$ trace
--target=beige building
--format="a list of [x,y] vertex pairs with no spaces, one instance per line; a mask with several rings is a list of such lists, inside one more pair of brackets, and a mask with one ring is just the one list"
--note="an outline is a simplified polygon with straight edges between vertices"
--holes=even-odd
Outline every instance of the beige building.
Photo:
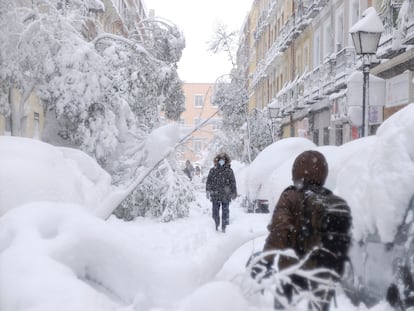
[[189,159],[192,162],[199,162],[203,157],[216,131],[220,125],[221,119],[218,113],[218,109],[210,103],[214,89],[214,84],[210,83],[183,83],[183,90],[185,98],[185,110],[181,115],[180,123],[190,130],[195,128],[198,124],[206,123],[201,128],[195,131],[185,145],[180,149],[180,160],[184,162]]
[[[0,135],[4,135],[11,136],[9,135],[40,139],[41,135],[41,131],[44,125],[44,119],[43,108],[38,97],[37,97],[33,91],[27,98],[22,100],[21,94],[16,88],[9,89],[9,99],[12,104],[11,109],[11,114],[7,116],[0,115]],[[18,127],[17,124],[21,124]]]
[[[83,26],[82,31],[83,36],[88,40],[92,40],[102,31],[123,36],[130,34],[137,36],[142,39],[142,35],[140,27],[140,22],[148,16],[147,11],[143,0],[102,0],[104,5],[104,9],[100,6],[94,6],[93,1],[90,4],[88,15],[89,19]],[[42,131],[44,127],[45,116],[42,103],[34,90],[28,96],[22,100],[22,93],[16,88],[10,88],[8,96],[11,106],[11,114],[7,116],[0,114],[0,135],[12,135],[40,139],[42,135]],[[32,6],[32,2],[27,0],[19,0],[15,3],[20,6]]]
[[386,2],[379,0],[305,0],[297,1],[275,0],[255,0],[244,26],[238,54],[238,67],[247,66],[241,63],[248,59],[248,68],[246,76],[249,80],[249,110],[270,107],[279,108],[278,129],[278,138],[298,136],[308,137],[318,145],[341,144],[361,136],[361,128],[350,116],[362,88],[362,82],[352,82],[350,78],[353,73],[361,71],[359,57],[355,55],[355,51],[349,30],[361,17],[362,13],[370,6],[374,6],[377,10],[386,30],[382,35],[377,55],[381,62],[373,59],[370,72],[378,77],[371,77],[370,94],[375,100],[376,106],[372,105],[369,110],[369,126],[371,134],[392,113],[414,100],[413,88],[409,82],[412,80],[414,65],[412,47],[414,40],[414,0],[402,0]]

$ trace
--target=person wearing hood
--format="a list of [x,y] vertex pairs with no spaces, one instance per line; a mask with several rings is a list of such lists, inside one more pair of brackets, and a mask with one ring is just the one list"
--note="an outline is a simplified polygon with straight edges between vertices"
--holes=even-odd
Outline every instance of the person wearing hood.
[[214,219],[216,230],[218,230],[220,223],[220,208],[221,210],[221,228],[224,233],[229,222],[229,207],[230,201],[235,199],[237,196],[237,188],[234,173],[231,167],[230,162],[231,162],[229,156],[225,153],[219,153],[214,159],[214,167],[210,169],[206,183],[206,193],[207,197],[212,203],[212,218]]
[[[279,200],[274,210],[271,221],[267,228],[269,232],[264,244],[263,251],[265,256],[252,271],[252,277],[263,271],[269,271],[273,265],[275,258],[274,252],[269,254],[270,251],[293,249],[300,260],[307,254],[301,254],[300,245],[297,239],[299,233],[302,229],[302,210],[305,203],[305,192],[317,193],[321,195],[333,195],[331,191],[324,187],[328,174],[328,165],[326,159],[320,152],[313,150],[308,150],[298,155],[295,160],[292,167],[292,177],[293,185],[285,189],[280,196]],[[291,283],[283,285],[283,293],[290,304],[293,296],[298,288],[309,289],[309,285],[308,281],[297,275],[290,275]],[[329,311],[330,303],[333,297],[332,291],[324,290],[319,290],[321,304],[315,310]],[[276,264],[278,272],[298,263],[298,259],[293,257],[284,256],[280,255]]]
[[190,180],[192,180],[194,173],[194,168],[189,160],[186,160],[185,167],[183,171],[184,171],[184,172]]

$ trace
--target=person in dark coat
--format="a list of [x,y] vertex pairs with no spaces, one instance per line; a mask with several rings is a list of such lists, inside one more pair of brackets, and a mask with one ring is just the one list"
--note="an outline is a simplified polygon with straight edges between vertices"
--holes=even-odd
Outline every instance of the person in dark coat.
[[220,223],[220,207],[221,209],[221,228],[224,233],[229,222],[229,205],[231,200],[237,198],[237,188],[234,173],[231,167],[229,156],[225,153],[219,153],[214,160],[214,167],[210,169],[206,183],[206,193],[207,197],[212,203],[212,216],[215,222],[216,230],[218,230]]
[[[294,185],[289,187],[283,191],[276,206],[270,223],[267,227],[269,233],[265,241],[263,251],[293,249],[298,254],[300,253],[296,241],[296,235],[300,230],[300,210],[303,205],[303,192],[309,190],[318,193],[331,193],[329,189],[323,187],[328,174],[328,165],[324,156],[319,151],[309,150],[298,155],[294,162],[292,169],[292,178]],[[328,311],[330,306],[330,301],[333,296],[332,292],[326,292],[321,291],[323,301],[317,310]],[[285,269],[298,262],[291,257],[280,256],[278,263],[279,270]],[[308,289],[308,282],[299,276],[292,275],[291,279],[294,284],[304,289]],[[264,266],[263,270],[269,269],[273,265],[274,255],[268,255],[260,264]],[[291,302],[293,293],[293,287],[289,285],[284,285],[284,293],[289,302]]]
[[194,173],[194,168],[188,159],[187,161],[186,159],[186,165],[183,171],[187,175],[190,180],[192,180]]

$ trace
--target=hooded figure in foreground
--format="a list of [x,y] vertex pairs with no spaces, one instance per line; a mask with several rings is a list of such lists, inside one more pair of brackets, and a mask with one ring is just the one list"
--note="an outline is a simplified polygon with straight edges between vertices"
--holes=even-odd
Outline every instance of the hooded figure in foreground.
[[[291,282],[283,285],[283,294],[291,304],[293,296],[300,291],[311,291],[316,297],[317,303],[308,305],[311,310],[329,311],[330,303],[334,295],[334,286],[339,280],[343,272],[351,239],[350,235],[351,221],[350,209],[343,199],[335,195],[324,186],[328,173],[328,165],[324,156],[319,151],[309,150],[298,155],[294,162],[292,169],[292,176],[293,184],[283,191],[276,206],[270,223],[267,228],[269,232],[264,245],[265,256],[252,270],[252,277],[261,270],[269,270],[275,263],[277,271],[285,269],[301,261],[306,261],[300,269],[307,270],[323,269],[324,272],[315,274],[320,280],[325,281],[325,286],[319,282],[305,278],[294,273],[290,275]],[[279,261],[274,263],[274,253],[266,255],[266,251],[285,250],[293,249],[297,257],[280,256]],[[326,287],[326,283],[332,284]]]

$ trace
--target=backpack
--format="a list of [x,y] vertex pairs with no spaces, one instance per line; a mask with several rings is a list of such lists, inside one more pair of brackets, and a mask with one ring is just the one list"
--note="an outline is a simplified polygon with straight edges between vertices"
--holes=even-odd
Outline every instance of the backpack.
[[312,252],[304,267],[305,269],[326,268],[333,270],[340,276],[343,274],[345,263],[348,259],[347,255],[351,244],[351,236],[350,231],[352,223],[352,219],[350,209],[345,200],[324,188],[322,192],[315,192],[311,190],[306,190],[303,192],[304,196],[301,212],[299,216],[300,226],[296,239],[296,250],[301,258],[310,252]]

